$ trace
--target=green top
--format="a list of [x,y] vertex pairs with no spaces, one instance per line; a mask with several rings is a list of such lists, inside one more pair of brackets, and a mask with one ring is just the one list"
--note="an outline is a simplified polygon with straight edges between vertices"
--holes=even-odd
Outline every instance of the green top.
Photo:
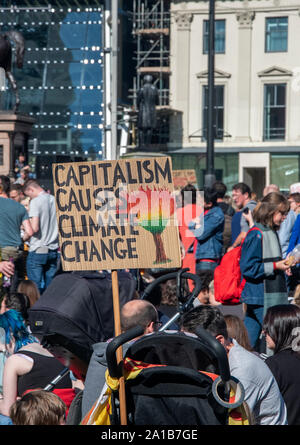
[[23,221],[29,218],[28,214],[24,206],[17,202],[11,199],[7,198],[0,198],[0,247],[19,247],[22,243],[21,234],[20,232]]

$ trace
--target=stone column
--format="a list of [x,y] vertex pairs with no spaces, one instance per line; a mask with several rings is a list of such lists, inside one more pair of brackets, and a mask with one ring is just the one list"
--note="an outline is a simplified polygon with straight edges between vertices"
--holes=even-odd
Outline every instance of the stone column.
[[175,75],[175,81],[173,87],[174,101],[173,108],[182,112],[182,143],[188,143],[189,125],[189,96],[190,74],[190,35],[191,23],[193,19],[193,14],[186,12],[182,13],[176,13],[174,18],[177,26],[176,38],[175,55],[173,51],[174,61],[173,59],[174,67],[171,73]]
[[246,10],[248,11],[242,11],[237,13],[236,16],[239,23],[238,44],[238,52],[237,56],[238,64],[237,93],[237,115],[239,116],[238,120],[237,131],[235,141],[250,141],[251,95],[251,87],[252,41],[252,23],[255,17],[255,12]]
[[14,172],[14,166],[17,155],[21,152],[25,153],[25,158],[28,159],[27,155],[28,145],[28,137],[31,133],[32,127],[35,121],[31,117],[26,115],[16,114],[9,112],[0,111],[0,174],[8,175],[13,178]]

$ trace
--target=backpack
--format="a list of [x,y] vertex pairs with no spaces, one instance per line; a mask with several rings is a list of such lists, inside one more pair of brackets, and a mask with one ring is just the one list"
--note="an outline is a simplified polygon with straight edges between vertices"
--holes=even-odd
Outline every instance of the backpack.
[[224,203],[220,203],[219,206],[223,212],[224,216],[224,221],[223,238],[223,242],[222,255],[224,255],[226,251],[231,245],[232,244],[231,239],[231,235],[232,229],[231,231],[232,218],[234,211],[230,205]]
[[[214,292],[215,300],[223,304],[232,305],[240,303],[241,295],[245,285],[246,280],[242,278],[240,267],[240,261],[243,242],[242,241],[241,245],[224,254],[220,263],[216,268],[214,272]],[[261,232],[259,228],[253,227],[247,233],[253,230],[257,230]]]
[[232,216],[228,214],[224,214],[224,221],[223,240],[223,252],[225,253],[228,248],[231,244],[231,228]]

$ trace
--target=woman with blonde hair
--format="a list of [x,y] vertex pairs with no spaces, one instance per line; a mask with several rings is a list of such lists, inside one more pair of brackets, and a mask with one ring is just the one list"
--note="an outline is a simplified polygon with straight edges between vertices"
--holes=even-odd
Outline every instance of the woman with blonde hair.
[[289,202],[281,193],[271,192],[260,201],[253,211],[254,226],[247,234],[243,242],[240,263],[241,272],[245,281],[245,285],[242,294],[242,300],[246,305],[246,310],[244,322],[248,332],[252,348],[257,348],[262,328],[263,317],[268,307],[278,304],[284,304],[288,303],[288,297],[284,273],[289,270],[290,266],[287,261],[282,259],[282,254],[280,244],[278,238],[277,231],[284,220],[289,210]]
[[229,337],[235,339],[240,346],[241,346],[252,353],[253,349],[250,344],[249,338],[247,330],[243,321],[240,317],[230,314],[226,314],[228,315],[224,315],[224,317],[226,324]]
[[30,304],[30,307],[32,307],[36,301],[40,298],[40,294],[38,289],[35,283],[31,280],[24,280],[19,283],[17,290],[17,292],[27,296],[29,300]]

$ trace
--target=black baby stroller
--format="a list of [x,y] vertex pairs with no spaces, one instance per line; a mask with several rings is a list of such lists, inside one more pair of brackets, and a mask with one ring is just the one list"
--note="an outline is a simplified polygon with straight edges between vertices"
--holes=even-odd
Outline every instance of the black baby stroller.
[[[199,327],[196,336],[182,332],[166,331],[162,328],[160,332],[146,335],[131,344],[123,358],[122,362],[118,364],[116,358],[116,350],[125,343],[143,334],[143,328],[137,327],[117,337],[108,344],[107,351],[107,361],[108,365],[107,386],[104,387],[101,395],[81,424],[121,424],[120,412],[122,408],[119,396],[119,380],[125,378],[126,423],[137,425],[225,425],[231,423],[245,424],[250,422],[243,406],[243,386],[231,376],[226,352],[222,345],[210,334]],[[180,286],[184,278],[194,279],[196,284],[194,294],[190,295],[183,302],[179,295],[180,310],[188,310],[191,306],[199,288],[199,277],[188,274],[183,270],[178,273],[168,274],[152,283],[149,292],[164,280],[176,277]],[[170,323],[178,318],[177,314]]]
[[[92,345],[98,342],[105,341],[114,336],[114,327],[111,274],[105,272],[101,273],[95,272],[73,272],[57,275],[40,298],[29,311],[29,322],[32,333],[42,338],[42,344],[54,354],[63,364],[71,369],[77,377],[84,380],[92,352]],[[135,296],[135,281],[131,274],[124,271],[118,271],[120,305],[124,304]]]

